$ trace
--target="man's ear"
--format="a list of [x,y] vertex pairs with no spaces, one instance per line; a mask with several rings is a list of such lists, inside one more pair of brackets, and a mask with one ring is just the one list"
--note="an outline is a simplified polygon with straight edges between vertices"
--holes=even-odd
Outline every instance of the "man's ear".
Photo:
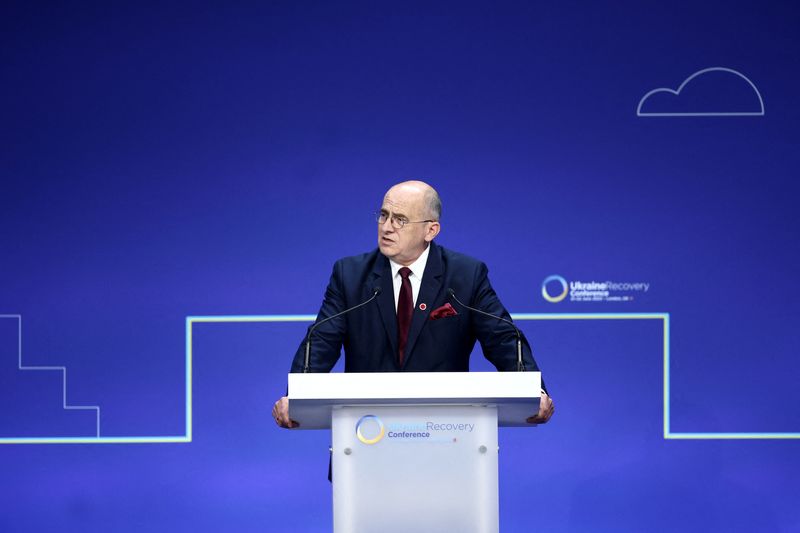
[[441,227],[439,221],[431,223],[425,236],[426,242],[430,242],[439,234]]

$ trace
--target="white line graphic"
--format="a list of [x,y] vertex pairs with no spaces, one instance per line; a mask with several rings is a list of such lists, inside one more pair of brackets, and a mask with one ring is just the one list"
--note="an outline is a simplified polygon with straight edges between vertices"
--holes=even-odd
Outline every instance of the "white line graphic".
[[[193,325],[201,323],[260,323],[313,322],[317,315],[243,315],[187,316],[185,322],[186,348],[185,385],[185,435],[99,437],[99,406],[71,406],[75,408],[96,409],[98,420],[98,437],[0,437],[0,444],[139,444],[188,443],[192,442],[193,415],[192,410]],[[758,440],[789,439],[800,440],[800,432],[671,432],[670,397],[671,388],[670,369],[670,317],[668,313],[511,313],[512,319],[524,321],[621,320],[657,320],[663,323],[662,339],[663,397],[663,439],[696,440]],[[66,369],[62,367],[25,367],[32,370],[61,370],[64,374],[64,404],[67,409],[66,403]],[[0,318],[16,318],[19,322],[19,339],[21,339],[21,315],[0,315]],[[20,369],[23,369],[20,355]]]
[[[658,88],[650,91],[641,98],[637,107],[637,116],[642,117],[677,117],[700,116],[764,116],[765,112],[764,103],[761,94],[753,82],[743,74],[735,70],[724,67],[710,67],[696,72],[683,81],[676,90],[668,88]],[[710,72],[724,72],[732,74],[744,80],[753,90],[758,100],[760,110],[747,112],[643,112],[642,108],[646,100],[651,96],[657,93],[668,93],[675,96],[679,96],[684,87],[694,79]]]

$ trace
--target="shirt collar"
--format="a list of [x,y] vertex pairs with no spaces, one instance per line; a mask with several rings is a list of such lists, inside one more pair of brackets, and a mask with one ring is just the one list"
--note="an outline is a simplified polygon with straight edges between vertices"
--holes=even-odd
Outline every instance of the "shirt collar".
[[[422,278],[427,262],[431,246],[429,244],[418,258],[410,265],[408,267],[412,272],[412,274],[422,280]],[[397,276],[399,271],[403,266],[390,259],[390,265],[393,279]]]

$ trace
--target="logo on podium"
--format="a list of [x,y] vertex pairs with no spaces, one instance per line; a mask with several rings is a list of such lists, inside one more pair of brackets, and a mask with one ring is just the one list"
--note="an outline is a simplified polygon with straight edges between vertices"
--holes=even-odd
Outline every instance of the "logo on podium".
[[385,428],[383,422],[376,415],[364,415],[356,424],[356,436],[362,443],[371,445],[380,441],[385,435]]

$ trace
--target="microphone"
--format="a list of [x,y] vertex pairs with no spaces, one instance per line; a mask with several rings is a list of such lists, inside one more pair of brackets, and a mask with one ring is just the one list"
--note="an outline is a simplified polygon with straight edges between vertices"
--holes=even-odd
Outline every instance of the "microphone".
[[513,327],[517,337],[516,347],[517,345],[517,371],[525,371],[522,355],[522,349],[521,334],[520,332],[513,322],[500,316],[495,315],[467,305],[460,301],[452,288],[448,288],[447,293],[461,306],[467,309],[480,314],[505,322]]
[[310,327],[307,336],[306,341],[303,373],[308,373],[310,366],[310,359],[311,339],[313,333],[317,327],[333,319],[346,314],[369,303],[377,297],[381,292],[381,287],[379,286],[374,287],[372,296],[363,302],[317,322]]

